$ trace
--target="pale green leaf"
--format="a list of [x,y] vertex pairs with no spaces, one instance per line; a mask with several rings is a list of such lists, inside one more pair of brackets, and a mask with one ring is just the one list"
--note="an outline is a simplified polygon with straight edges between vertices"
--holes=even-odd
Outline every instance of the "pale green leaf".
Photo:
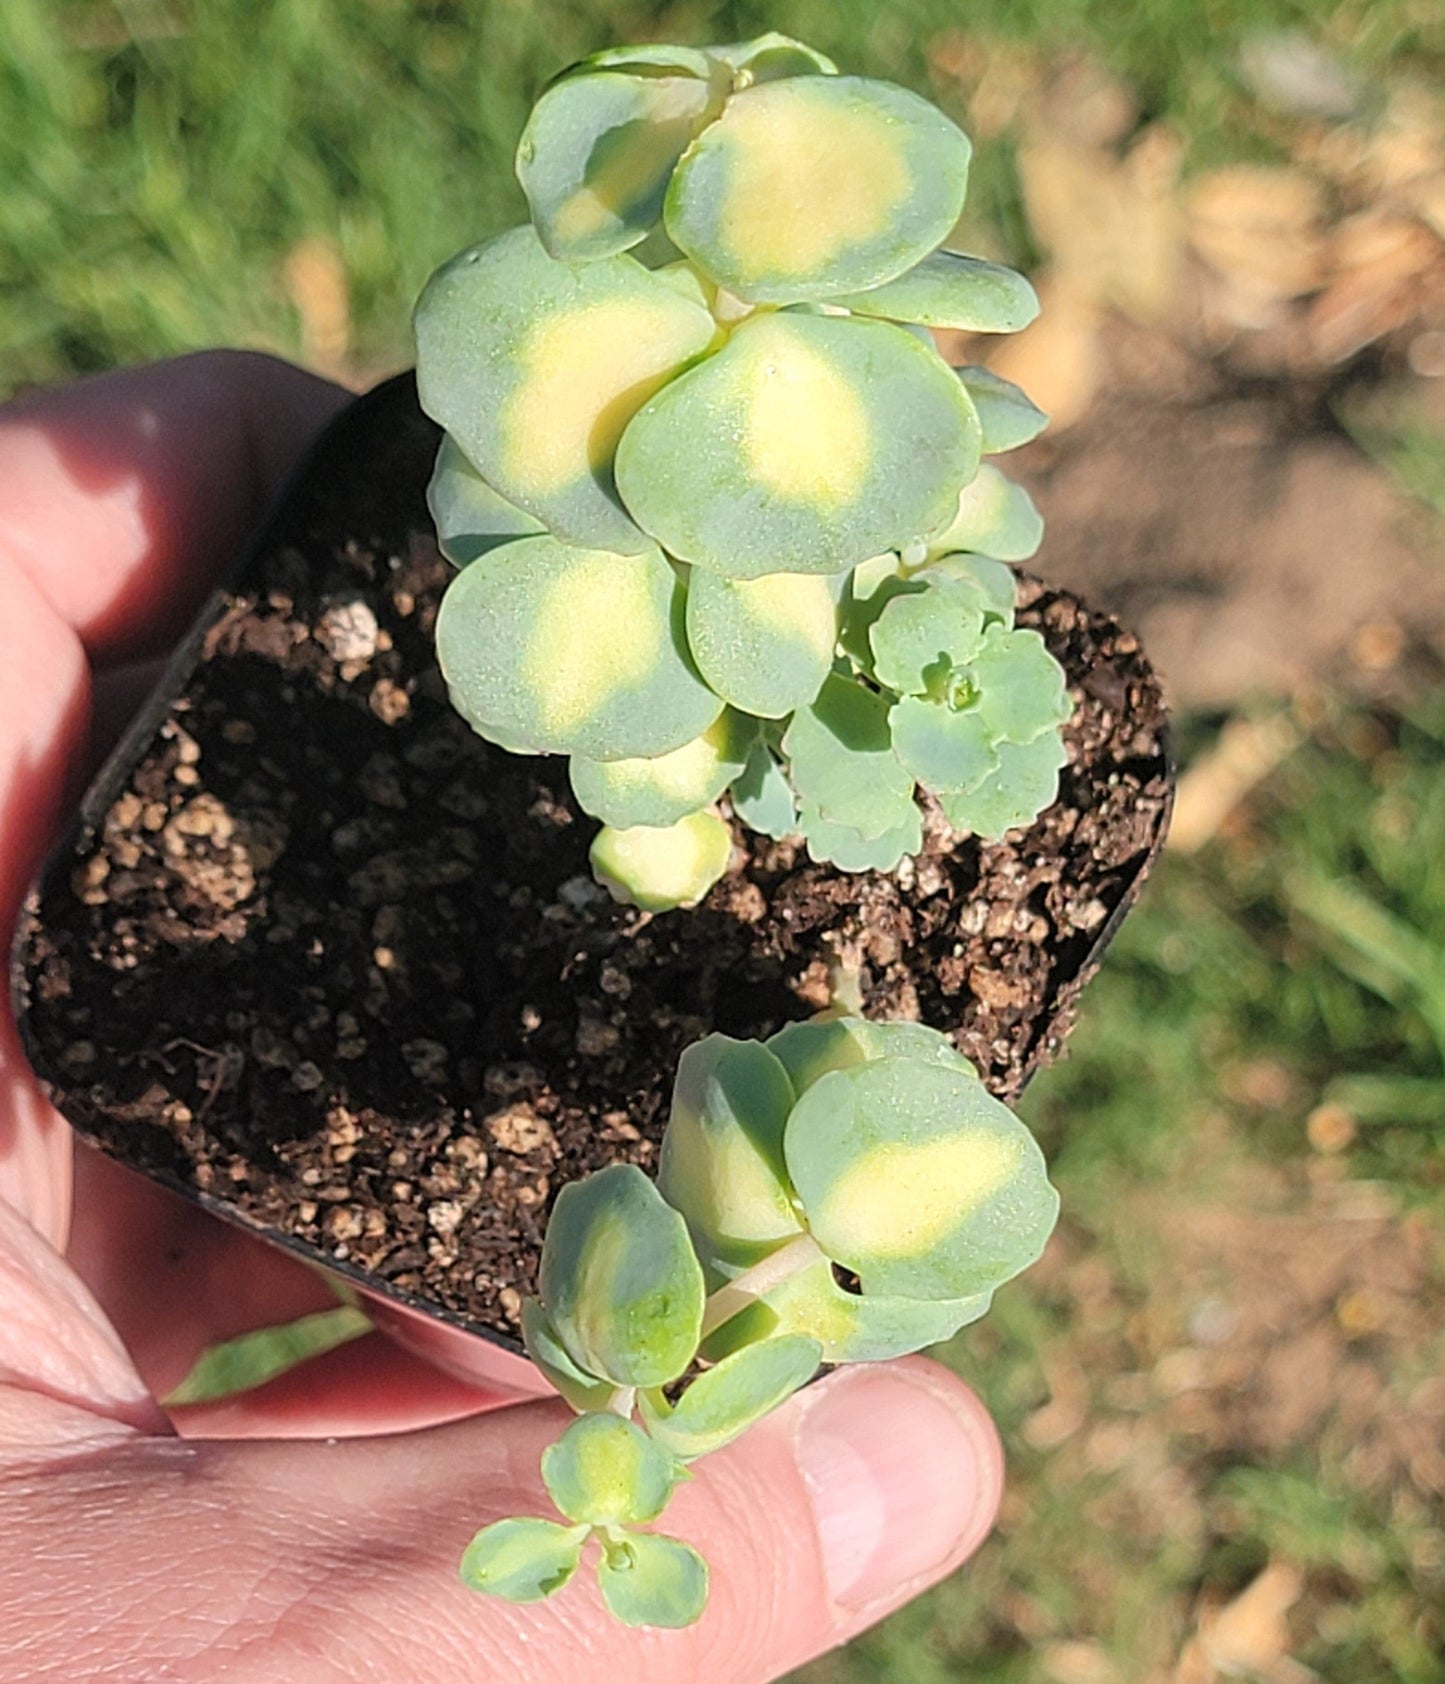
[[748,41],[708,48],[709,55],[725,64],[737,79],[738,88],[792,76],[815,74],[836,75],[838,68],[833,61],[805,44],[774,31]]
[[418,392],[423,409],[444,427],[485,480],[509,502],[539,518],[559,539],[581,546],[635,553],[648,543],[618,503],[611,473],[616,443],[630,418],[649,396],[713,344],[717,326],[707,311],[624,254],[577,265],[551,259],[529,225],[465,250],[433,274],[415,311]]
[[574,756],[569,763],[569,776],[579,805],[589,814],[616,828],[668,826],[714,802],[746,765],[757,732],[756,722],[726,708],[716,721],[691,742],[662,756],[601,762]]
[[553,1327],[575,1363],[585,1372],[628,1386],[664,1385],[685,1371],[697,1348],[704,1298],[703,1276],[681,1216],[669,1206],[646,1175],[633,1165],[616,1164],[561,1189],[547,1224],[540,1271],[541,1297]]
[[687,1545],[659,1534],[631,1533],[609,1545],[598,1568],[600,1587],[608,1608],[619,1621],[630,1627],[680,1628],[693,1624],[702,1614],[707,1601],[708,1569],[701,1557]]
[[713,72],[709,52],[670,44],[647,42],[603,49],[587,56],[568,67],[554,82],[600,70],[626,71],[639,76],[663,76],[686,75],[708,80]]
[[978,692],[977,710],[990,733],[997,740],[1021,745],[1066,722],[1072,713],[1065,671],[1049,652],[1041,634],[1027,629],[1006,630],[998,625],[990,628],[980,649],[969,665],[969,675]]
[[717,693],[749,715],[779,719],[815,698],[832,665],[838,637],[838,608],[832,579],[815,575],[772,573],[756,579],[729,579],[697,567],[690,577],[687,602],[687,634],[692,655],[702,676]]
[[790,1116],[784,1140],[785,1161],[812,1235],[828,1256],[858,1274],[865,1292],[929,1300],[954,1300],[991,1292],[1038,1257],[1057,1217],[1058,1202],[1036,1142],[1021,1122],[973,1077],[947,1066],[906,1059],[886,1058],[821,1076],[801,1097]]
[[250,1331],[205,1347],[183,1379],[162,1400],[167,1408],[195,1405],[214,1401],[256,1388],[294,1367],[372,1331],[373,1323],[361,1308],[347,1304],[309,1314],[286,1323]]
[[976,708],[957,712],[944,701],[908,695],[895,704],[890,714],[893,749],[901,763],[924,787],[936,794],[975,788],[999,765],[996,735]]
[[655,913],[698,904],[728,868],[733,842],[727,825],[712,810],[692,813],[667,826],[603,827],[590,845],[589,860],[596,877],[618,901]]
[[699,678],[685,649],[683,590],[673,569],[655,547],[634,556],[578,549],[541,536],[518,540],[474,561],[454,578],[444,596],[436,627],[437,657],[454,706],[479,733],[508,745],[606,760],[666,754],[702,734],[721,714],[723,703]]
[[796,1096],[782,1065],[763,1045],[714,1033],[686,1048],[679,1062],[669,1118],[660,1153],[658,1187],[670,1204],[684,1215],[698,1251],[708,1269],[724,1275],[749,1265],[801,1230],[783,1168],[782,1134]]
[[664,194],[679,158],[695,137],[721,111],[727,79],[665,74],[666,66],[649,66],[652,74],[636,75],[623,68],[573,73],[554,83],[535,104],[517,149],[516,169],[541,240],[553,257],[570,262],[603,258],[637,245],[660,219]]
[[574,1575],[590,1529],[584,1525],[565,1527],[543,1519],[518,1518],[499,1521],[479,1532],[468,1547],[460,1565],[460,1577],[469,1588],[519,1603],[537,1602],[560,1590]]
[[610,1525],[645,1522],[656,1518],[666,1506],[676,1482],[671,1456],[632,1422],[612,1413],[592,1413],[579,1416],[560,1439],[544,1450],[541,1462],[544,1484],[557,1507],[570,1521],[591,1525]]
[[731,786],[730,795],[734,811],[741,822],[760,834],[779,839],[798,833],[797,808],[787,776],[766,742],[759,740],[754,746],[747,764]]
[[668,188],[663,215],[673,241],[731,293],[753,302],[782,304],[828,298],[873,287],[902,273],[940,244],[957,219],[964,201],[971,149],[966,136],[926,100],[891,84],[856,77],[807,75],[766,82],[736,94],[684,156]]
[[1010,451],[1032,441],[1048,424],[1048,416],[1032,402],[1020,387],[980,366],[967,366],[958,370],[959,377],[968,390],[980,419],[984,454],[992,454]]
[[814,809],[805,806],[800,809],[800,824],[811,857],[820,863],[830,863],[847,872],[875,871],[888,872],[895,870],[904,857],[918,853],[923,845],[922,813],[910,797],[907,801],[889,806],[886,813],[897,818],[875,836],[866,836],[858,829],[824,820]]
[[889,1057],[906,1058],[945,1065],[976,1077],[975,1067],[959,1053],[946,1036],[922,1023],[902,1020],[877,1022],[852,1015],[816,1018],[787,1025],[764,1043],[785,1067],[796,1093],[801,1095],[816,1079],[832,1070],[850,1068],[866,1061]]
[[865,292],[849,292],[833,301],[855,312],[929,327],[978,332],[1014,332],[1028,325],[1038,314],[1038,299],[1028,279],[1006,267],[941,249],[923,257],[909,271]]
[[674,1408],[660,1411],[645,1394],[639,1401],[643,1418],[655,1442],[678,1460],[692,1460],[723,1447],[784,1402],[815,1374],[822,1356],[820,1344],[807,1336],[787,1335],[741,1349],[692,1380]]
[[954,551],[972,551],[1005,562],[1020,562],[1034,556],[1043,538],[1043,521],[1026,490],[1009,480],[997,469],[986,462],[961,493],[952,519],[927,541],[930,558],[942,557]]
[[613,1382],[588,1374],[575,1362],[561,1341],[539,1301],[534,1298],[523,1298],[521,1315],[523,1342],[529,1359],[572,1408],[580,1413],[608,1409],[618,1390]]
[[1067,751],[1057,730],[1047,731],[1026,745],[998,744],[999,768],[972,791],[939,798],[946,818],[957,831],[978,835],[987,840],[997,840],[1009,831],[1032,823],[1057,797],[1059,771],[1067,762]]
[[633,519],[675,556],[736,580],[772,574],[835,574],[940,528],[957,507],[958,489],[978,471],[980,430],[966,390],[936,352],[889,323],[789,311],[758,314],[741,323],[722,350],[682,374],[640,407],[623,432],[615,461],[616,486]]
[[439,547],[446,558],[460,568],[485,553],[520,536],[540,533],[545,529],[535,517],[509,503],[476,472],[451,437],[444,437],[426,494],[429,511],[437,530]]
[[858,682],[831,674],[814,702],[794,714],[782,743],[789,762],[791,779],[802,809],[810,808],[827,823],[855,830],[866,842],[906,822],[914,781],[893,754],[888,719],[889,701]]
[[969,662],[984,644],[984,605],[979,592],[963,582],[925,573],[912,577],[887,601],[869,631],[874,674],[881,685],[903,696],[944,695],[953,670]]
[[977,591],[984,605],[986,618],[1000,620],[1007,630],[1013,626],[1017,593],[1017,575],[1008,564],[983,555],[954,553],[940,556],[909,575],[912,581],[926,581],[933,577],[946,578],[964,584]]

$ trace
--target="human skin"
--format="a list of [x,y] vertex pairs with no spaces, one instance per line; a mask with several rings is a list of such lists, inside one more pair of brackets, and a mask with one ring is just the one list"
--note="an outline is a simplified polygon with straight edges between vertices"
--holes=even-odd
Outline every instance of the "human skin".
[[[237,1400],[167,1416],[156,1403],[209,1342],[334,1302],[309,1270],[76,1144],[29,1074],[8,1015],[0,1029],[0,1683],[389,1684],[416,1680],[758,1684],[851,1637],[963,1562],[993,1525],[1003,1473],[997,1438],[978,1400],[942,1367],[922,1359],[839,1372],[801,1394],[734,1445],[702,1462],[671,1505],[666,1524],[713,1563],[713,1591],[705,1617],[687,1632],[627,1631],[611,1621],[586,1573],[558,1600],[522,1608],[469,1593],[455,1576],[461,1550],[478,1527],[506,1514],[550,1513],[537,1462],[569,1415],[558,1403],[506,1407],[437,1373],[374,1333]],[[283,363],[254,354],[213,352],[86,382],[0,409],[0,927],[7,931],[25,887],[91,768],[303,445],[346,394]]]

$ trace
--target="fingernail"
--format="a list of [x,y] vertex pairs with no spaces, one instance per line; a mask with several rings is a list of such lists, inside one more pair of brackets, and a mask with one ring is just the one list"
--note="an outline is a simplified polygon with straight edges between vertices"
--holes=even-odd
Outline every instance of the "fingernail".
[[895,1365],[888,1368],[846,1370],[820,1384],[808,1401],[797,1428],[795,1455],[813,1507],[829,1591],[835,1602],[854,1611],[899,1601],[976,1548],[992,1525],[1001,1483],[1001,1460],[991,1422],[971,1395],[921,1366]]

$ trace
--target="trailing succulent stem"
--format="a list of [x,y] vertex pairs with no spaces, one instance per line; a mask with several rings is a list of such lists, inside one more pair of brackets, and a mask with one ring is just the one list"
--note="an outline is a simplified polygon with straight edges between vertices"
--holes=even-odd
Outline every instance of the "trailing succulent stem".
[[790,1025],[764,1043],[710,1034],[680,1059],[656,1184],[634,1165],[616,1164],[562,1189],[544,1237],[539,1296],[524,1303],[524,1342],[533,1361],[579,1416],[542,1458],[543,1480],[561,1518],[505,1518],[478,1533],[460,1567],[472,1587],[516,1601],[535,1601],[559,1591],[574,1575],[591,1540],[603,1598],[627,1625],[684,1626],[700,1616],[707,1597],[707,1566],[687,1544],[650,1530],[691,1462],[724,1446],[785,1401],[827,1363],[885,1360],[939,1341],[985,1313],[995,1289],[1038,1257],[1058,1211],[1035,1140],[942,1035],[917,1023],[882,1023],[839,1014]]
[[644,46],[601,52],[558,76],[538,100],[517,152],[532,222],[462,251],[430,279],[415,311],[420,401],[446,432],[428,497],[443,551],[458,568],[437,620],[437,653],[454,704],[480,734],[510,751],[567,755],[577,802],[602,823],[592,864],[611,893],[651,911],[696,904],[728,867],[731,836],[715,804],[764,836],[802,836],[811,855],[847,871],[890,870],[923,845],[923,791],[956,830],[992,838],[1029,821],[1055,798],[1070,705],[1061,671],[1035,633],[1014,628],[1012,563],[1033,555],[1043,527],[1027,494],[981,458],[1027,443],[1046,419],[1017,387],[980,367],[950,368],[928,329],[1013,333],[1033,319],[1038,302],[1023,276],[944,248],[964,203],[971,147],[964,133],[918,96],[884,82],[847,75],[806,45],[774,35],[715,49]]

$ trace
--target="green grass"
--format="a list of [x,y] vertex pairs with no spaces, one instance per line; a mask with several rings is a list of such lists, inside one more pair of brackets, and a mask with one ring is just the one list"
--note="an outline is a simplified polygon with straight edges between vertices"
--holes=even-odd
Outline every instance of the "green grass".
[[[543,80],[569,59],[608,42],[649,36],[701,42],[784,28],[835,54],[848,68],[891,77],[931,92],[966,122],[963,89],[930,73],[930,49],[944,33],[966,27],[982,43],[1021,42],[1052,56],[1085,49],[1127,77],[1147,114],[1175,120],[1199,161],[1267,149],[1278,125],[1256,109],[1236,74],[1239,44],[1252,30],[1298,27],[1327,43],[1368,80],[1404,69],[1425,76],[1445,66],[1445,14],[1428,0],[1357,0],[1331,9],[1296,0],[1002,0],[902,0],[845,6],[833,0],[781,0],[771,5],[681,0],[669,5],[553,0],[476,5],[457,0],[8,0],[0,13],[0,391],[215,342],[257,344],[298,353],[303,341],[282,274],[286,256],[303,237],[325,237],[338,253],[350,287],[354,366],[368,373],[408,359],[408,307],[430,268],[466,242],[520,218],[510,159],[529,101]],[[1014,256],[1028,257],[1005,140],[984,149],[976,173],[974,225]]]

